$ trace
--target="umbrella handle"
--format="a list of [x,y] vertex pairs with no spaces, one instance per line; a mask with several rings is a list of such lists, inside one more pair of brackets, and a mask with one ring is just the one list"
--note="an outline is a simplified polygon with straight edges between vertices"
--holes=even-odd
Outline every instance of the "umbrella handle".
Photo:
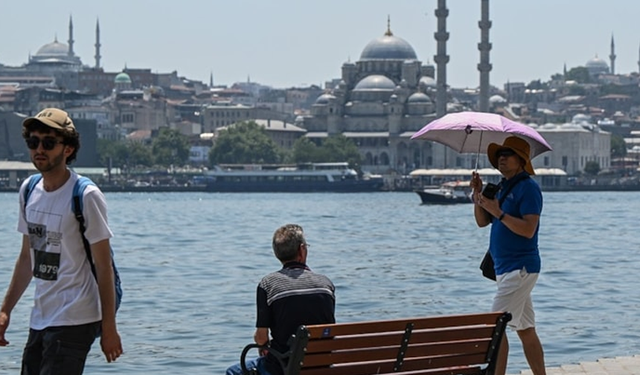
[[476,158],[475,169],[476,173],[478,169],[479,160],[480,148],[481,148],[482,140],[482,138],[483,132],[484,131],[480,130],[480,140],[478,146],[478,150]]

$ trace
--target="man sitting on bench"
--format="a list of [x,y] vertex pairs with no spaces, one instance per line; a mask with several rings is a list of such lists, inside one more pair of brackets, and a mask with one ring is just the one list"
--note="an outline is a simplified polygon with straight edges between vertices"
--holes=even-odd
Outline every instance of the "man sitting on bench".
[[[306,264],[309,245],[305,239],[302,227],[295,224],[287,224],[277,229],[273,236],[272,245],[274,253],[282,264],[283,268],[264,277],[257,286],[257,321],[254,339],[257,344],[264,345],[269,342],[269,332],[272,336],[270,346],[282,354],[288,351],[288,341],[300,325],[307,325],[335,323],[335,288],[330,279],[323,275],[311,271]],[[248,369],[254,368],[262,375],[280,375],[284,372],[278,360],[267,352],[255,359],[245,362]],[[242,366],[238,363],[226,369],[226,375],[242,375]]]

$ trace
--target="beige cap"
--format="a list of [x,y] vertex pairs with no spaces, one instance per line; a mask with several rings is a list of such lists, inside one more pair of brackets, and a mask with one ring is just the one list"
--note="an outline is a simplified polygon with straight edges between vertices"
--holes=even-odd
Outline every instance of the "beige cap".
[[47,108],[39,112],[36,116],[27,118],[23,122],[23,126],[25,127],[32,123],[36,121],[41,123],[52,128],[61,130],[70,128],[75,129],[75,127],[71,119],[65,111],[55,108]]

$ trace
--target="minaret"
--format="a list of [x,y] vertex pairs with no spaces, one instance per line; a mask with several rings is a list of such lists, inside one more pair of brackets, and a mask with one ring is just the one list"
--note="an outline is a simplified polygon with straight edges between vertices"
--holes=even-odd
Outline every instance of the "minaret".
[[492,24],[489,18],[489,0],[481,0],[481,19],[478,24],[481,31],[481,41],[478,45],[478,49],[480,52],[480,62],[477,67],[477,68],[480,73],[480,80],[479,107],[480,112],[489,112],[489,73],[492,69],[492,65],[490,63],[489,54],[492,47],[491,43],[489,41],[489,30]]
[[446,0],[438,0],[438,8],[434,11],[437,18],[437,32],[433,34],[437,43],[437,53],[434,57],[434,61],[437,65],[436,84],[436,115],[438,118],[446,115],[447,99],[446,65],[449,61],[449,57],[446,53],[446,43],[449,37],[449,34],[446,30],[446,19],[448,16],[449,11],[446,7]]
[[69,23],[69,31],[68,50],[68,56],[74,56],[73,46],[74,42],[73,37],[73,27],[72,16],[70,16]]
[[211,70],[210,74],[210,78],[209,87],[212,88],[213,88],[214,83],[213,80],[213,74]]
[[100,58],[101,60],[100,49],[101,45],[100,42],[100,36],[99,19],[97,19],[96,24],[96,41],[94,47],[95,45],[95,68],[98,69],[100,68]]
[[638,72],[640,75],[640,46],[639,48],[639,53],[638,68]]
[[616,60],[615,49],[614,38],[613,33],[611,39],[610,56],[609,54],[611,69],[611,74],[614,75],[615,75],[615,58]]

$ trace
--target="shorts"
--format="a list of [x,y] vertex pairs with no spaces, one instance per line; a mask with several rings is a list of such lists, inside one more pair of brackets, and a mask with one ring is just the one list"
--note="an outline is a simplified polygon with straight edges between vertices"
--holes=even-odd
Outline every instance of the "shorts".
[[517,331],[535,327],[535,315],[532,302],[531,293],[537,281],[539,273],[528,273],[525,268],[502,274],[496,277],[497,291],[493,302],[492,311],[505,311],[511,313],[513,319],[507,324]]

